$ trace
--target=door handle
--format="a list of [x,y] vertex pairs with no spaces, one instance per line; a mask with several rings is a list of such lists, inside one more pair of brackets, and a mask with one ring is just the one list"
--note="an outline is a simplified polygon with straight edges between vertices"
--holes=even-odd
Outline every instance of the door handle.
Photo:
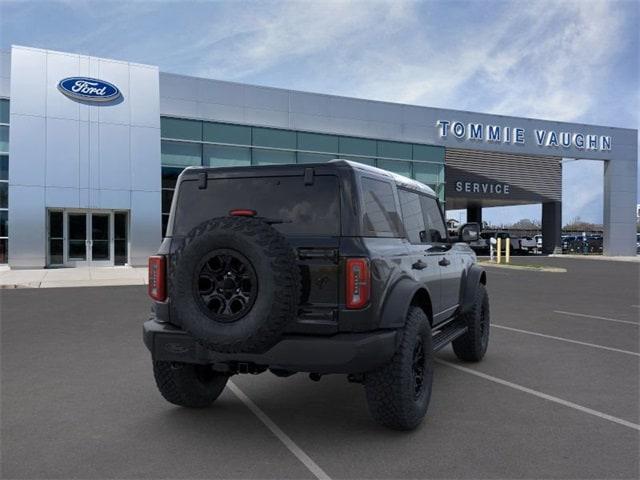
[[437,263],[441,266],[446,266],[450,265],[451,262],[445,257],[444,257]]
[[427,264],[422,261],[423,260],[419,260],[412,264],[412,269],[419,270],[421,270],[427,267]]

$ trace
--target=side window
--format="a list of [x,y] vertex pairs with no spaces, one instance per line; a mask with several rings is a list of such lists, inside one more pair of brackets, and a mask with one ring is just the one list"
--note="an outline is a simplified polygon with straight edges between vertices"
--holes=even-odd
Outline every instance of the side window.
[[396,207],[392,185],[387,182],[366,177],[362,177],[363,203],[363,209],[364,213],[363,220],[365,233],[383,236],[399,236],[401,231],[399,217]]
[[420,195],[416,193],[401,189],[398,189],[403,221],[407,237],[411,243],[416,244],[423,243],[425,238],[425,221],[421,205]]
[[428,243],[446,242],[447,238],[446,228],[443,219],[439,206],[435,198],[422,195],[420,196],[426,229],[426,237],[425,241]]

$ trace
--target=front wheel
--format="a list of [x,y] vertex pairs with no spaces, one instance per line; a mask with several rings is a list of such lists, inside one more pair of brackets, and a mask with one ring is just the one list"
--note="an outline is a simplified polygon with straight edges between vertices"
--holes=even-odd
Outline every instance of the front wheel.
[[390,363],[378,370],[365,375],[365,388],[368,405],[372,417],[379,423],[387,427],[398,430],[412,430],[420,424],[426,413],[431,395],[433,375],[433,355],[431,329],[427,316],[421,308],[411,306],[408,313],[400,344]]
[[166,400],[176,405],[192,408],[202,408],[210,406],[219,396],[225,387],[229,376],[212,370],[210,366],[175,362],[155,361],[153,367],[155,380],[159,391]]

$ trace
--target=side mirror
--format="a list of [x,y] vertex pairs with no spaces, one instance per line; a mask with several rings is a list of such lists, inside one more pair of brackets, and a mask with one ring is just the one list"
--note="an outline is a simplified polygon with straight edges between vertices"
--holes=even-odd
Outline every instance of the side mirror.
[[480,237],[480,225],[477,223],[467,223],[462,226],[460,230],[459,239],[462,242],[470,242],[477,241]]

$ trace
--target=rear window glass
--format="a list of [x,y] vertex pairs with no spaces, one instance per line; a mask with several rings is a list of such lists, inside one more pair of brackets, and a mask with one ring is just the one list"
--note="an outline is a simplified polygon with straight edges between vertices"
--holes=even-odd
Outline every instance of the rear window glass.
[[313,185],[305,185],[303,176],[217,179],[209,179],[207,188],[200,190],[197,181],[185,181],[180,185],[174,223],[173,235],[185,235],[192,229],[203,222],[216,217],[228,216],[232,209],[254,209],[259,217],[285,221],[272,226],[285,235],[323,235],[336,236],[340,234],[340,197],[337,177],[332,175],[321,176],[315,175]]
[[392,185],[387,182],[366,177],[362,177],[362,183],[364,209],[363,224],[365,233],[383,236],[400,236],[400,227],[401,223],[396,208]]

